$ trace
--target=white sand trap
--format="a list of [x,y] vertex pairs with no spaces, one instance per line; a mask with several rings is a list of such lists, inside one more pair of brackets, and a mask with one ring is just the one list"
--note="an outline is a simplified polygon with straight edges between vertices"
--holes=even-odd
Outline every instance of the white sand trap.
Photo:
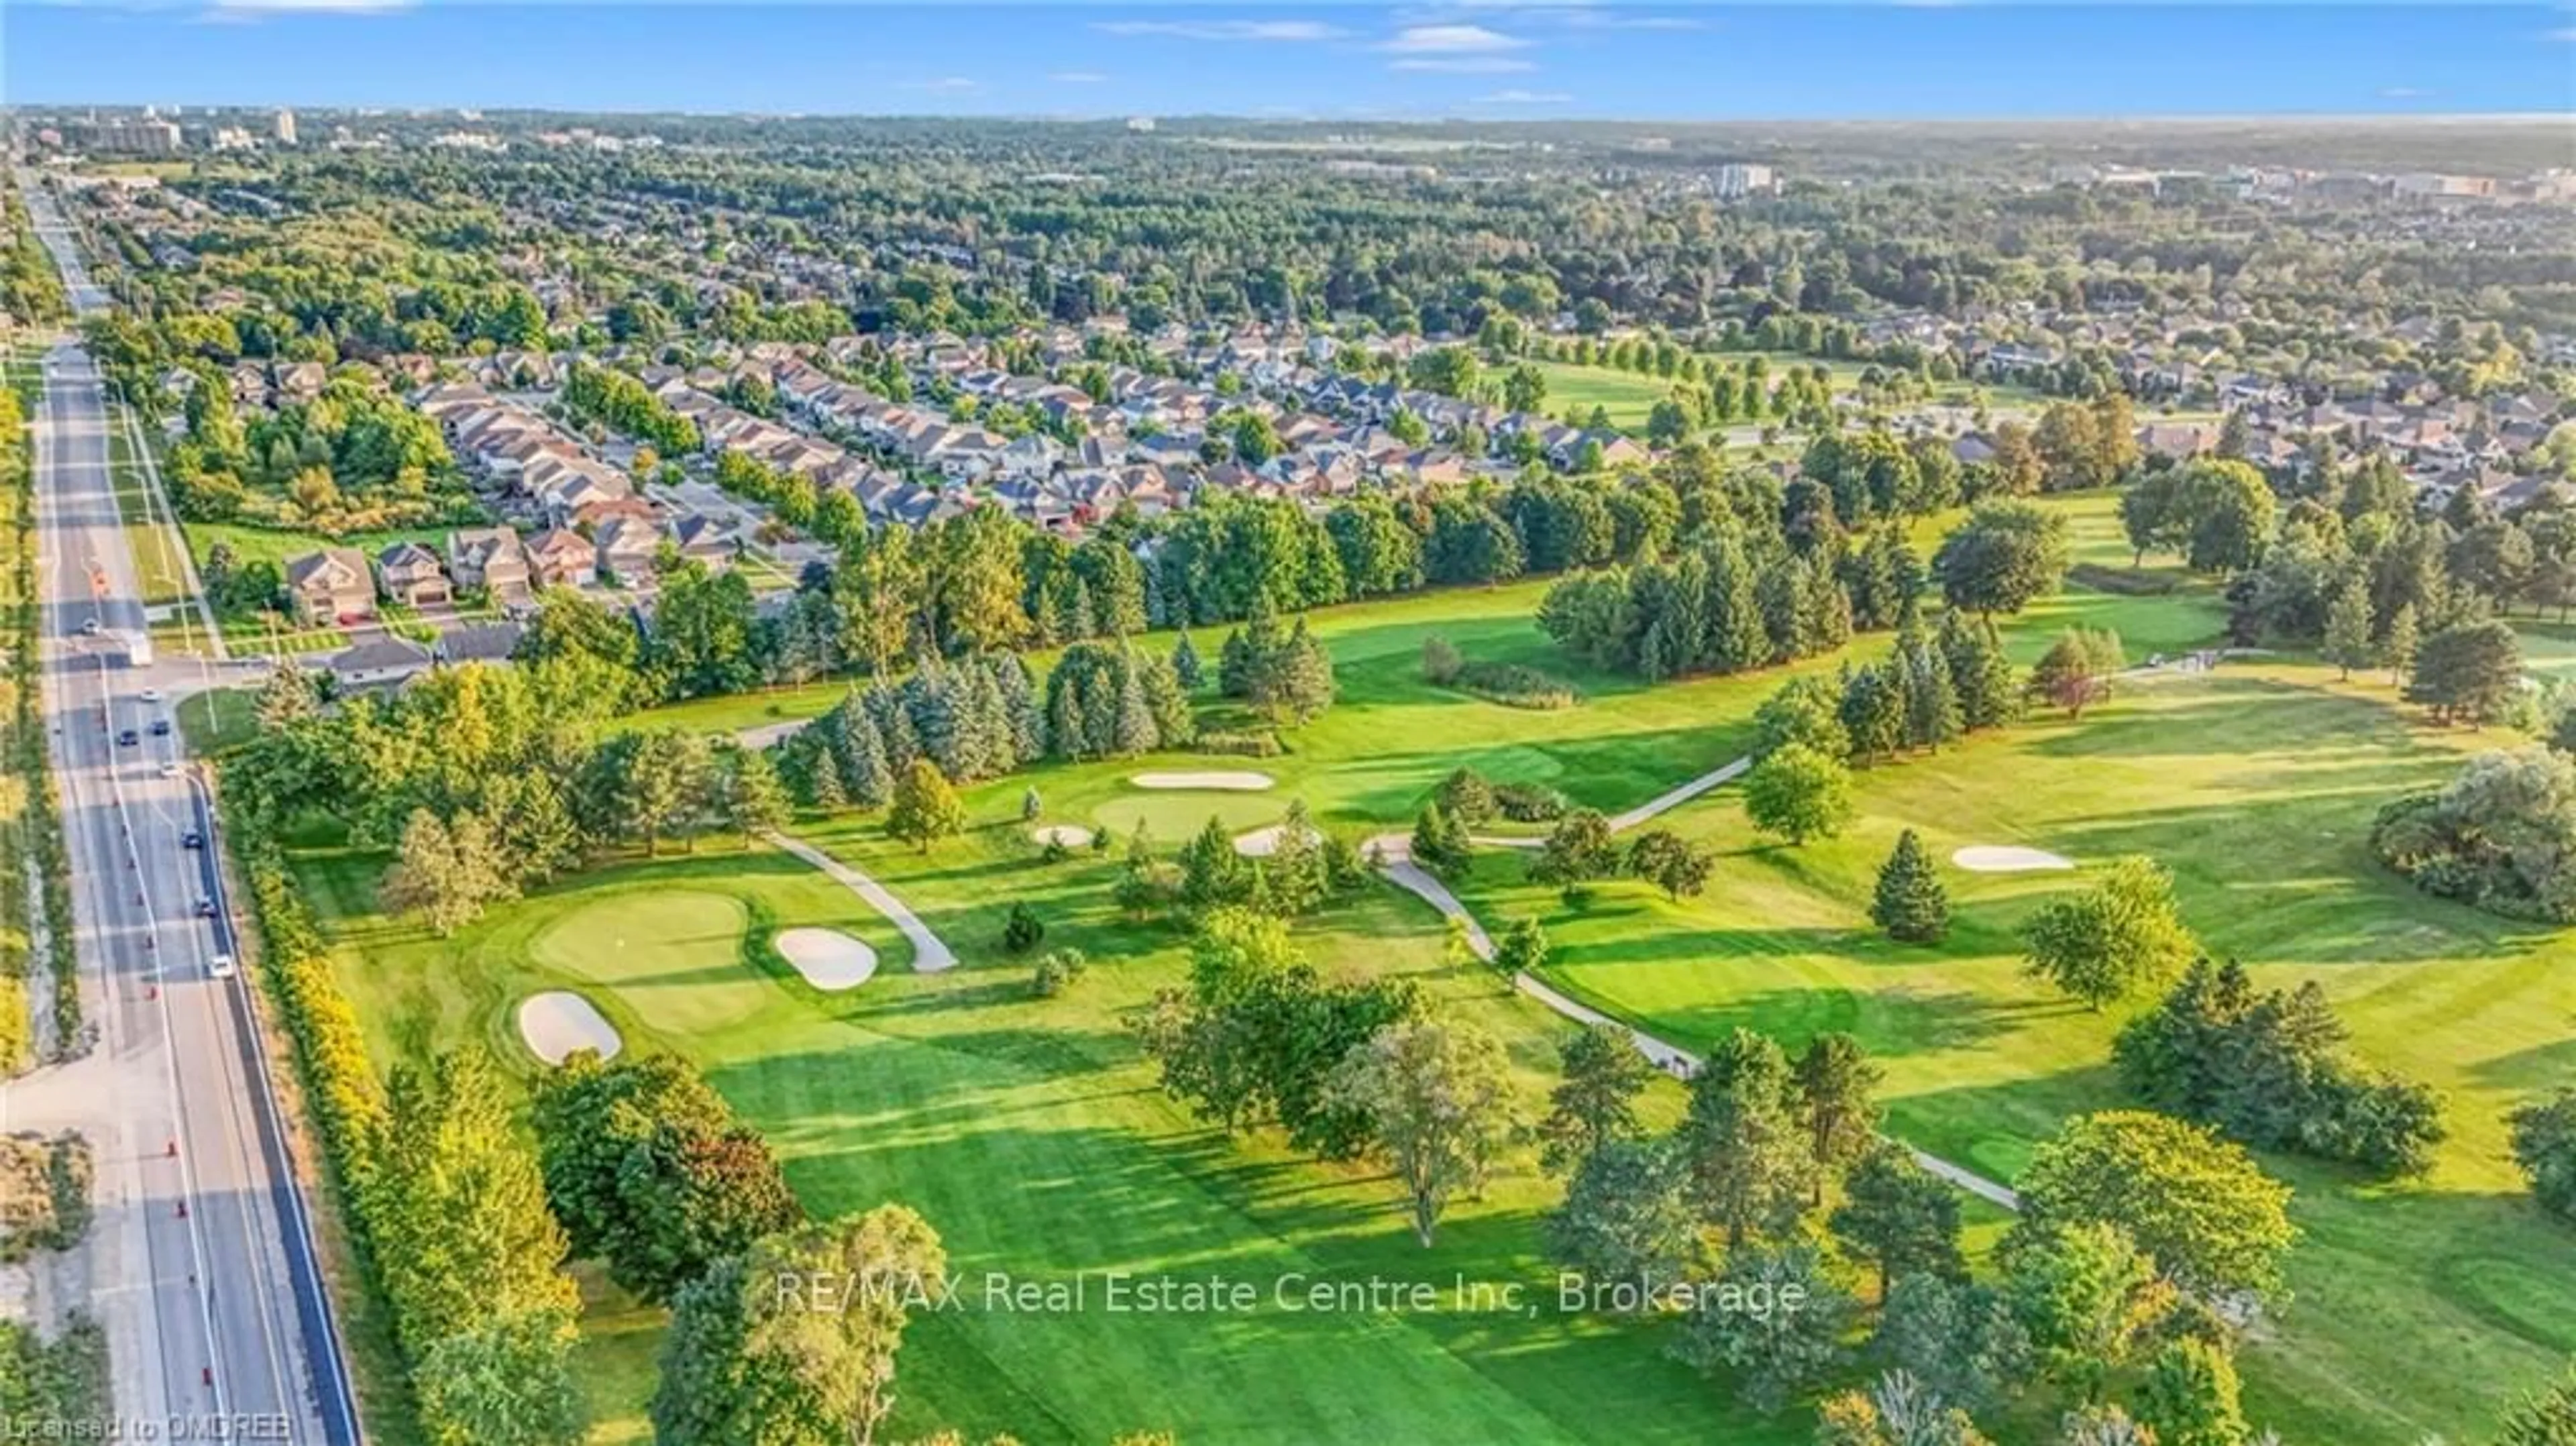
[[1248,771],[1201,771],[1197,772],[1149,772],[1133,776],[1130,781],[1136,787],[1151,790],[1201,790],[1255,792],[1268,790],[1274,786],[1274,780],[1266,774]]
[[1089,846],[1095,840],[1093,831],[1083,826],[1068,824],[1055,824],[1038,827],[1031,832],[1031,839],[1042,845],[1059,845],[1066,848],[1080,848]]
[[1998,873],[2072,870],[2075,866],[2072,861],[2051,852],[2019,846],[1971,846],[1958,849],[1952,856],[1952,863],[1971,872]]
[[876,970],[877,957],[873,949],[863,941],[836,930],[800,927],[779,931],[773,941],[780,955],[793,965],[810,985],[825,992],[840,992],[866,982]]
[[[1235,852],[1246,857],[1268,857],[1277,851],[1286,834],[1285,823],[1252,831],[1237,837],[1234,841]],[[1310,827],[1304,832],[1309,842],[1320,843],[1322,835]]]
[[522,1037],[532,1052],[549,1065],[557,1065],[578,1049],[594,1049],[603,1060],[617,1056],[623,1044],[616,1030],[587,999],[575,993],[552,990],[526,998],[518,1010],[517,1020]]

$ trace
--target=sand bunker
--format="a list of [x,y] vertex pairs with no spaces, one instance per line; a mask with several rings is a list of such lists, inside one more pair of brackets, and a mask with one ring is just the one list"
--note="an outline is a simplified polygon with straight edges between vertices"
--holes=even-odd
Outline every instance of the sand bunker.
[[1093,830],[1069,823],[1040,826],[1032,831],[1030,837],[1041,845],[1059,845],[1066,848],[1080,848],[1089,846],[1094,840]]
[[1251,792],[1269,790],[1275,783],[1267,774],[1248,771],[1200,771],[1196,772],[1150,772],[1133,776],[1130,781],[1135,787],[1152,790],[1201,790]]
[[[1286,835],[1286,824],[1279,824],[1252,831],[1237,837],[1234,841],[1234,848],[1238,854],[1248,857],[1266,857],[1275,853]],[[1304,833],[1309,843],[1321,843],[1321,834],[1309,827]]]
[[1971,846],[1958,849],[1951,858],[1956,866],[1973,872],[1998,873],[2071,870],[2076,866],[2072,861],[2054,853],[2020,846]]
[[773,941],[780,955],[793,965],[808,983],[825,992],[837,992],[853,988],[869,979],[875,971],[878,957],[870,946],[858,939],[835,930],[815,928],[792,928],[778,932]]
[[533,1053],[549,1065],[557,1065],[578,1049],[593,1049],[603,1060],[617,1056],[623,1044],[616,1030],[586,998],[572,992],[552,991],[528,997],[518,1009],[517,1022],[524,1041]]

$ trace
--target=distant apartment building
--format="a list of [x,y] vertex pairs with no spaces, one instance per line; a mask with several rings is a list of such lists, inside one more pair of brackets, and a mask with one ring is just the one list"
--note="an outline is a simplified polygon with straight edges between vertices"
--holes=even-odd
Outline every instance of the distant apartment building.
[[180,150],[181,134],[176,123],[155,118],[119,118],[72,123],[64,128],[65,141],[70,148],[95,154],[172,155]]
[[280,109],[274,115],[274,135],[277,143],[287,146],[297,145],[297,135],[296,118],[294,112],[288,109]]
[[1766,165],[1743,163],[1728,163],[1718,168],[1714,178],[1715,193],[1722,199],[1737,199],[1776,190],[1778,182],[1774,169]]
[[2492,197],[2496,191],[2496,183],[2493,177],[2426,173],[2409,173],[2396,176],[2393,188],[2397,197],[2418,199],[2467,199]]

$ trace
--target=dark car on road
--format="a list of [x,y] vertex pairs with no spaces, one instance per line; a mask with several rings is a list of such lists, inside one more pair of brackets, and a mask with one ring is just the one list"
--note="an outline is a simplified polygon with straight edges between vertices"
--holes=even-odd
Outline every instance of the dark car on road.
[[217,909],[213,899],[202,896],[197,899],[195,906],[195,912],[199,917],[212,919],[217,916]]
[[117,736],[117,741],[120,746],[134,746],[140,742],[140,735],[135,729],[126,729],[119,732]]
[[172,730],[172,725],[167,718],[154,719],[150,726],[150,731],[153,736],[159,737],[168,736]]
[[198,849],[204,847],[204,840],[202,834],[194,829],[188,829],[181,836],[181,841],[184,848],[191,849]]

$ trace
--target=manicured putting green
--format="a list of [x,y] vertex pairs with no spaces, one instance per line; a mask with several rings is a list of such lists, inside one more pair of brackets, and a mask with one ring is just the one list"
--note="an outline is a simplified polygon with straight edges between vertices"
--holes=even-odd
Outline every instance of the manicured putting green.
[[1130,795],[1111,799],[1095,808],[1094,817],[1100,827],[1122,842],[1141,821],[1160,845],[1172,847],[1196,834],[1212,815],[1230,836],[1274,823],[1286,806],[1283,800],[1259,795],[1220,793],[1162,793]]
[[601,984],[629,1006],[663,1026],[690,1031],[717,1029],[741,1021],[764,1003],[757,975],[742,958],[742,941],[750,919],[738,899],[710,892],[679,889],[626,895],[577,908],[550,923],[533,940],[529,951],[537,964]]

